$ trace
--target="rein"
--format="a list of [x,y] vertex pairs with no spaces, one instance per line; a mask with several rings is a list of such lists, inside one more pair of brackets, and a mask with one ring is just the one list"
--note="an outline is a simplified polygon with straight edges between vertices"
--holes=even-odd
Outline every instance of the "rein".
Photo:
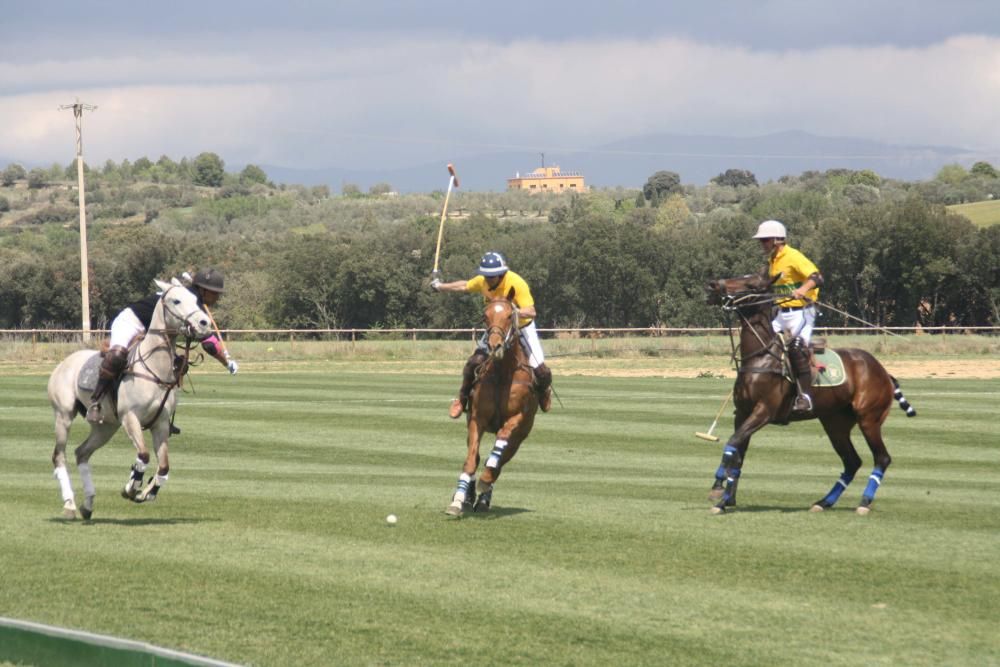
[[[751,318],[744,314],[744,309],[752,308],[768,304],[773,305],[784,297],[762,294],[758,292],[742,292],[730,295],[726,294],[723,298],[722,308],[727,315],[727,326],[729,333],[731,345],[731,359],[738,374],[746,371],[742,369],[744,363],[759,356],[768,355],[776,360],[779,364],[783,364],[784,344],[780,336],[774,334],[769,342],[765,342]],[[760,344],[760,348],[742,356],[742,341],[737,345],[734,335],[731,314],[735,312],[740,321],[739,330],[748,329]],[[773,351],[775,341],[778,341],[782,354],[778,354]],[[748,372],[773,372],[768,369],[753,369]],[[765,320],[764,325],[772,333],[769,322]]]
[[[179,371],[175,361],[174,348],[183,348],[182,362],[179,368],[184,369],[189,366],[190,352],[195,340],[185,333],[185,340],[183,344],[176,342],[176,337],[182,333],[180,329],[165,328],[161,329],[150,329],[139,337],[135,347],[134,357],[125,372],[137,378],[151,381],[165,392],[153,417],[142,425],[143,430],[149,429],[159,418],[172,391],[182,385],[184,373]],[[159,350],[166,350],[170,357],[170,365],[172,377],[168,380],[160,377],[147,361]],[[197,306],[184,316],[168,305],[167,294],[177,286],[173,286],[164,291],[160,301],[165,311],[186,324],[189,317],[198,311]],[[139,343],[149,334],[158,335],[162,341],[153,347],[143,356]],[[145,372],[134,369],[135,364],[141,365]]]

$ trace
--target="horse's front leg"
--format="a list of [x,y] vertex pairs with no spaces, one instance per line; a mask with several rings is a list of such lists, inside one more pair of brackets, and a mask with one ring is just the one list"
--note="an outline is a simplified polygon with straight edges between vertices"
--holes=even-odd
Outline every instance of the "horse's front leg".
[[709,500],[717,501],[712,510],[713,514],[723,513],[726,508],[736,506],[736,493],[743,463],[752,435],[770,421],[772,410],[767,404],[761,402],[756,405],[751,413],[742,421],[737,417],[737,428],[724,447],[721,463],[716,472],[716,479]]
[[527,416],[523,413],[517,413],[509,419],[498,432],[495,442],[476,487],[478,498],[473,509],[478,512],[489,510],[492,499],[493,486],[500,475],[504,465],[513,458],[530,429],[533,415]]
[[156,475],[149,478],[148,482],[136,496],[136,502],[150,502],[155,500],[160,489],[167,482],[169,470],[168,440],[169,436],[169,419],[161,417],[151,429],[152,438],[155,445],[158,468]]
[[475,499],[476,473],[480,460],[479,449],[481,438],[484,431],[484,425],[479,422],[478,415],[473,414],[468,423],[467,440],[467,456],[454,493],[452,501],[446,510],[447,515],[458,517],[462,516],[467,506],[471,506]]
[[137,457],[131,468],[129,477],[121,492],[123,498],[135,501],[141,491],[145,472],[150,460],[150,455],[145,440],[141,424],[134,412],[128,411],[122,414],[122,424],[137,453]]

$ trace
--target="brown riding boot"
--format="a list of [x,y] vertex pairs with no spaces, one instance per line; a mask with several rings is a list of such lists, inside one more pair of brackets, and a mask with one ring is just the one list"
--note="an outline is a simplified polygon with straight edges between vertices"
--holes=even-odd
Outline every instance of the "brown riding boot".
[[552,401],[552,376],[551,372],[543,362],[535,369],[535,389],[538,394],[539,407],[543,412],[547,412],[551,409]]
[[475,380],[475,374],[476,368],[486,360],[487,356],[478,350],[469,357],[463,370],[463,381],[457,398],[453,399],[449,409],[449,416],[453,419],[458,419],[466,409],[469,401],[472,386]]
[[101,409],[100,402],[104,395],[123,370],[127,364],[127,350],[119,345],[111,348],[105,353],[100,366],[97,384],[91,398],[91,404],[88,409],[86,416],[88,422],[96,424],[103,423],[104,419]]
[[810,361],[810,351],[801,338],[796,337],[789,346],[788,353],[793,372],[796,377],[796,384],[798,393],[792,407],[793,413],[799,415],[810,415],[813,410],[813,404],[809,391],[812,381],[812,371]]

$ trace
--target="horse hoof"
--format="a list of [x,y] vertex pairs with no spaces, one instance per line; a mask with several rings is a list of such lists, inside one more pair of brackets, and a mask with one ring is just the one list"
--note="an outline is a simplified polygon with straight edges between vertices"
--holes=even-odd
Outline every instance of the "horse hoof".
[[856,514],[860,516],[866,516],[870,514],[872,508],[865,506],[859,506],[856,510]]
[[726,510],[722,507],[716,506],[711,508],[710,513],[713,515],[719,515],[724,514]]
[[463,503],[457,502],[452,502],[445,511],[447,515],[455,517],[462,517],[464,513]]
[[64,502],[63,511],[63,517],[67,519],[76,519],[77,508],[73,500],[68,500]]
[[819,513],[824,511],[825,509],[824,507],[818,504],[815,504],[811,506],[809,511],[812,513]]

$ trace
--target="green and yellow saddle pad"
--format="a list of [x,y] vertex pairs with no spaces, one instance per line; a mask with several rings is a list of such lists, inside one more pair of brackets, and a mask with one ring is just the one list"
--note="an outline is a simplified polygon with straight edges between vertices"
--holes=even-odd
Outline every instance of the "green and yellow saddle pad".
[[832,349],[827,348],[822,353],[817,352],[814,356],[817,367],[822,369],[815,375],[812,386],[824,386],[828,387],[839,386],[845,382],[845,368],[842,358]]

